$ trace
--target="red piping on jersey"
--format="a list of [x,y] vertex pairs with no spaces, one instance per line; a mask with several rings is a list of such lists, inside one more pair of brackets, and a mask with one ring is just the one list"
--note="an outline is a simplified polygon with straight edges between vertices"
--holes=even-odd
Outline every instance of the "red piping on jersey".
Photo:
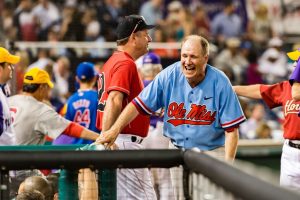
[[227,123],[221,124],[222,127],[226,126],[230,126],[230,125],[235,123],[236,122],[240,121],[241,120],[246,118],[243,116],[240,117],[232,121]]
[[119,91],[124,93],[128,95],[129,97],[130,93],[128,90],[127,90],[121,87],[115,86],[110,87],[108,89],[108,93],[111,91]]
[[83,127],[78,124],[74,122],[71,122],[63,132],[63,134],[73,137],[80,138],[81,134],[81,133],[84,129],[84,127]]
[[135,100],[134,98],[132,101],[132,103],[137,109],[140,114],[149,116],[149,114],[144,111]]
[[136,97],[135,100],[137,104],[142,108],[140,109],[144,109],[142,110],[147,113],[149,115],[151,115],[153,113],[144,103],[139,97]]

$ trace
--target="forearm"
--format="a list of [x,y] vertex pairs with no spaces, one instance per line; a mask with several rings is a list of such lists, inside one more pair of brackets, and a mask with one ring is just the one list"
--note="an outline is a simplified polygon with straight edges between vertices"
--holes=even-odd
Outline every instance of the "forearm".
[[70,123],[66,129],[64,130],[63,134],[73,137],[86,139],[91,140],[96,140],[99,135],[98,133],[92,131],[87,129],[80,125],[74,122],[70,122]]
[[294,82],[292,86],[292,97],[295,101],[299,101],[300,99],[300,83],[298,82]]
[[137,109],[134,105],[135,104],[131,103],[127,105],[115,123],[111,128],[113,130],[118,131],[116,132],[120,133],[122,129],[123,130],[125,126],[129,124],[132,120],[136,118],[139,113]]
[[233,86],[234,91],[235,91],[238,96],[241,96],[249,98],[258,99],[262,99],[262,97],[260,91],[260,84],[256,84],[256,85],[243,86],[237,85],[239,86]]
[[111,92],[109,97],[106,103],[106,105],[104,111],[102,125],[102,131],[104,131],[109,130],[114,123],[116,121],[122,110],[123,96],[122,94],[122,97],[116,95],[120,95],[115,92]]
[[88,129],[84,128],[81,133],[80,136],[80,138],[87,139],[87,140],[91,140],[95,141],[99,136],[99,134]]
[[238,129],[236,128],[231,132],[229,132],[225,131],[225,160],[231,161],[234,160],[236,154],[237,148],[239,137]]

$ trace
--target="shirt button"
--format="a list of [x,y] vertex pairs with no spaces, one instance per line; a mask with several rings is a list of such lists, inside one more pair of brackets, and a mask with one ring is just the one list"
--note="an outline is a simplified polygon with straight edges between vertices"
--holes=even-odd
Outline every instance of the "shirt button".
[[191,126],[187,125],[188,128]]
[[192,101],[189,102],[192,103]]
[[188,138],[185,139],[188,140]]
[[191,94],[194,94],[192,90]]

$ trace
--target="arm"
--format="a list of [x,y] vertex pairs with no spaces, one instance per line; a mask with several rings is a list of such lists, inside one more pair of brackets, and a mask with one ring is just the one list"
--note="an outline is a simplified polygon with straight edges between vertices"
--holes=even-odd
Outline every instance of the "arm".
[[238,86],[233,86],[234,91],[236,92],[238,96],[241,96],[251,98],[258,99],[262,99],[262,97],[260,91],[260,86],[261,86],[260,84],[256,84],[256,85],[243,86],[237,85]]
[[300,99],[300,83],[298,82],[294,82],[292,86],[292,97],[295,101],[299,101]]
[[129,103],[131,104],[128,104],[120,115],[116,122],[114,124],[109,130],[102,132],[96,142],[97,143],[106,144],[106,142],[108,147],[109,147],[113,144],[121,130],[134,119],[136,118],[136,117],[139,113],[137,109],[133,103]]
[[235,157],[237,149],[237,146],[239,138],[238,128],[234,128],[232,131],[232,132],[225,131],[225,160],[229,161],[233,161]]
[[103,131],[105,131],[111,128],[111,127],[114,123],[120,114],[122,110],[122,106],[124,95],[122,92],[116,91],[111,91],[109,94],[104,111],[103,118],[102,132]]
[[63,134],[73,137],[86,139],[95,141],[99,136],[99,134],[95,132],[85,128],[82,126],[74,122],[70,122],[70,123],[67,127],[63,132]]

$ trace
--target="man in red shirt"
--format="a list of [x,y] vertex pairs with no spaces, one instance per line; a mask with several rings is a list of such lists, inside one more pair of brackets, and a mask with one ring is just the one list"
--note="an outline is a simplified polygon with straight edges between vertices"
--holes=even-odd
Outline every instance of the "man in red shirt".
[[282,106],[284,114],[284,119],[283,124],[284,134],[283,136],[285,140],[283,147],[281,161],[280,184],[281,185],[290,189],[300,189],[300,171],[299,167],[300,145],[300,119],[298,116],[300,105],[300,101],[293,100],[291,92],[291,86],[289,81],[284,81],[273,85],[268,85],[260,84],[245,86],[232,86],[237,94],[237,95],[256,99],[262,99],[271,109],[277,107]]
[[[138,74],[135,60],[148,52],[148,43],[152,41],[147,31],[155,26],[153,25],[147,25],[143,17],[136,15],[130,15],[122,19],[118,25],[117,30],[117,49],[103,66],[103,72],[99,75],[98,84],[98,96],[99,100],[98,104],[96,125],[99,130],[104,131],[109,130],[127,104],[131,102],[143,89],[143,84]],[[151,181],[148,169],[119,169],[117,175],[117,199],[156,199],[156,197]],[[118,137],[110,140],[113,144],[115,142],[120,149],[142,149],[141,141],[147,136],[150,120],[148,116],[138,115],[130,124],[123,129]],[[103,138],[112,137],[109,135],[102,135]]]

